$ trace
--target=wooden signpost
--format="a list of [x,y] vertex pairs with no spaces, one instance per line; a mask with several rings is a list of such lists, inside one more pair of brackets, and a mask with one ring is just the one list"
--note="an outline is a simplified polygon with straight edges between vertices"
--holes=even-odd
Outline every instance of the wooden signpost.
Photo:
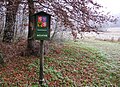
[[44,40],[49,40],[50,38],[50,25],[51,15],[46,13],[42,11],[40,12],[39,12],[35,14],[34,13],[34,18],[35,22],[34,20],[35,24],[34,22],[35,33],[34,36],[36,40],[40,40],[40,69],[39,76],[40,74],[39,78],[39,82],[41,86],[44,81],[43,69],[44,61],[44,51],[43,53],[44,49]]

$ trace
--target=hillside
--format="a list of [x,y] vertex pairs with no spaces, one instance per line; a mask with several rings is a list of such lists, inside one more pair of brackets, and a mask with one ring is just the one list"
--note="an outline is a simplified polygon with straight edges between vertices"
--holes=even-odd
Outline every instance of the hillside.
[[[44,71],[45,83],[44,81],[43,87],[55,87],[53,86],[60,87],[75,87],[82,86],[80,87],[89,86],[91,87],[96,86],[100,87],[103,86],[118,86],[120,85],[119,83],[120,79],[118,78],[118,74],[116,74],[120,72],[114,72],[110,70],[116,69],[115,68],[115,64],[113,61],[109,60],[106,58],[106,54],[100,50],[96,49],[96,47],[92,47],[84,42],[67,42],[63,44],[65,45],[60,45],[55,43],[51,44],[50,48],[50,52],[49,54],[45,56],[44,69],[45,67]],[[38,87],[39,71],[39,60],[37,57],[33,57],[33,56],[28,58],[22,57],[20,57],[12,59],[12,61],[7,62],[5,66],[1,68],[0,69],[1,78],[0,79],[0,85],[3,87],[3,85],[8,86],[20,86],[24,87],[25,86]]]

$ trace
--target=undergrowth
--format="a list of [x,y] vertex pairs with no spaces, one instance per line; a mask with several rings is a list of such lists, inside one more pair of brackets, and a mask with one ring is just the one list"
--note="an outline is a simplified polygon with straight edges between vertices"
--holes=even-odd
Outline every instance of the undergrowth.
[[[91,87],[105,87],[103,86],[109,87],[114,86],[119,87],[120,78],[118,76],[116,72],[113,72],[113,69],[115,69],[115,65],[114,65],[113,61],[108,61],[105,54],[97,49],[95,48],[91,48],[83,45],[79,45],[75,43],[66,43],[62,48],[60,53],[58,54],[56,54],[55,49],[60,49],[56,47],[52,47],[51,53],[47,56],[45,56],[45,64],[44,68],[45,80],[46,80],[44,86],[47,87],[59,86],[62,87],[76,87],[80,86],[82,87],[86,86]],[[40,60],[36,60],[34,63],[34,66],[35,64],[37,71],[38,76],[39,74],[39,67],[38,69],[39,64],[38,61]]]
[[[120,85],[120,79],[118,75],[120,71],[116,69],[116,66],[114,61],[111,61],[106,58],[107,57],[106,54],[101,51],[100,50],[93,47],[89,47],[83,44],[76,43],[72,42],[68,42],[61,46],[54,44],[53,43],[50,47],[50,53],[44,57],[44,78],[45,80],[42,86],[43,87],[110,87],[114,86],[115,87],[119,87]],[[16,58],[11,61],[11,62],[1,69],[0,74],[0,87],[39,87],[38,81],[39,77],[39,58],[23,58],[19,57],[21,58]],[[117,70],[119,72],[114,72]]]

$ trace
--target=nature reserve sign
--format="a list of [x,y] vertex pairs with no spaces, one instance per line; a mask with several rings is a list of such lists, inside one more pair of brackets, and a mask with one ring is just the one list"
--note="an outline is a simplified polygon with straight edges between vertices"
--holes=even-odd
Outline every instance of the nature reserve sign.
[[48,14],[42,11],[40,12],[39,12],[35,14],[34,15],[35,19],[34,17],[35,21],[34,25],[35,31],[35,39],[38,40],[49,40],[50,38],[50,23],[51,15]]
[[50,38],[50,23],[51,15],[48,14],[42,11],[41,12],[37,12],[39,13],[34,14],[34,23],[33,21],[34,25],[34,33],[35,31],[34,36],[36,40],[40,40],[40,67],[39,71],[40,69],[39,74],[39,82],[41,86],[44,81],[44,77],[43,73],[44,69],[43,71],[44,67],[43,69],[44,65],[44,50],[43,52],[44,48],[44,40],[49,40]]

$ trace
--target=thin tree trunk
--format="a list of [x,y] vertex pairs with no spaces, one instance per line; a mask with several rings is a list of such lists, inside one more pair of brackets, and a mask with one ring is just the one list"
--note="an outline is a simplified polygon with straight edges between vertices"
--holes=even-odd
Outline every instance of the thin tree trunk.
[[0,34],[0,40],[2,40],[4,28],[5,23],[4,18],[5,16],[3,14],[2,20],[0,21],[2,21],[1,25]]
[[58,25],[58,17],[56,20],[55,27],[54,31],[51,37],[51,39],[52,41],[57,33]]
[[0,53],[0,65],[3,65],[4,63],[3,56],[1,52]]
[[33,32],[32,19],[33,19],[32,16],[33,15],[35,11],[34,7],[34,3],[33,0],[28,0],[29,14],[29,21],[28,34],[28,42],[27,47],[27,51],[30,55],[33,51],[33,39],[34,41],[33,36]]

